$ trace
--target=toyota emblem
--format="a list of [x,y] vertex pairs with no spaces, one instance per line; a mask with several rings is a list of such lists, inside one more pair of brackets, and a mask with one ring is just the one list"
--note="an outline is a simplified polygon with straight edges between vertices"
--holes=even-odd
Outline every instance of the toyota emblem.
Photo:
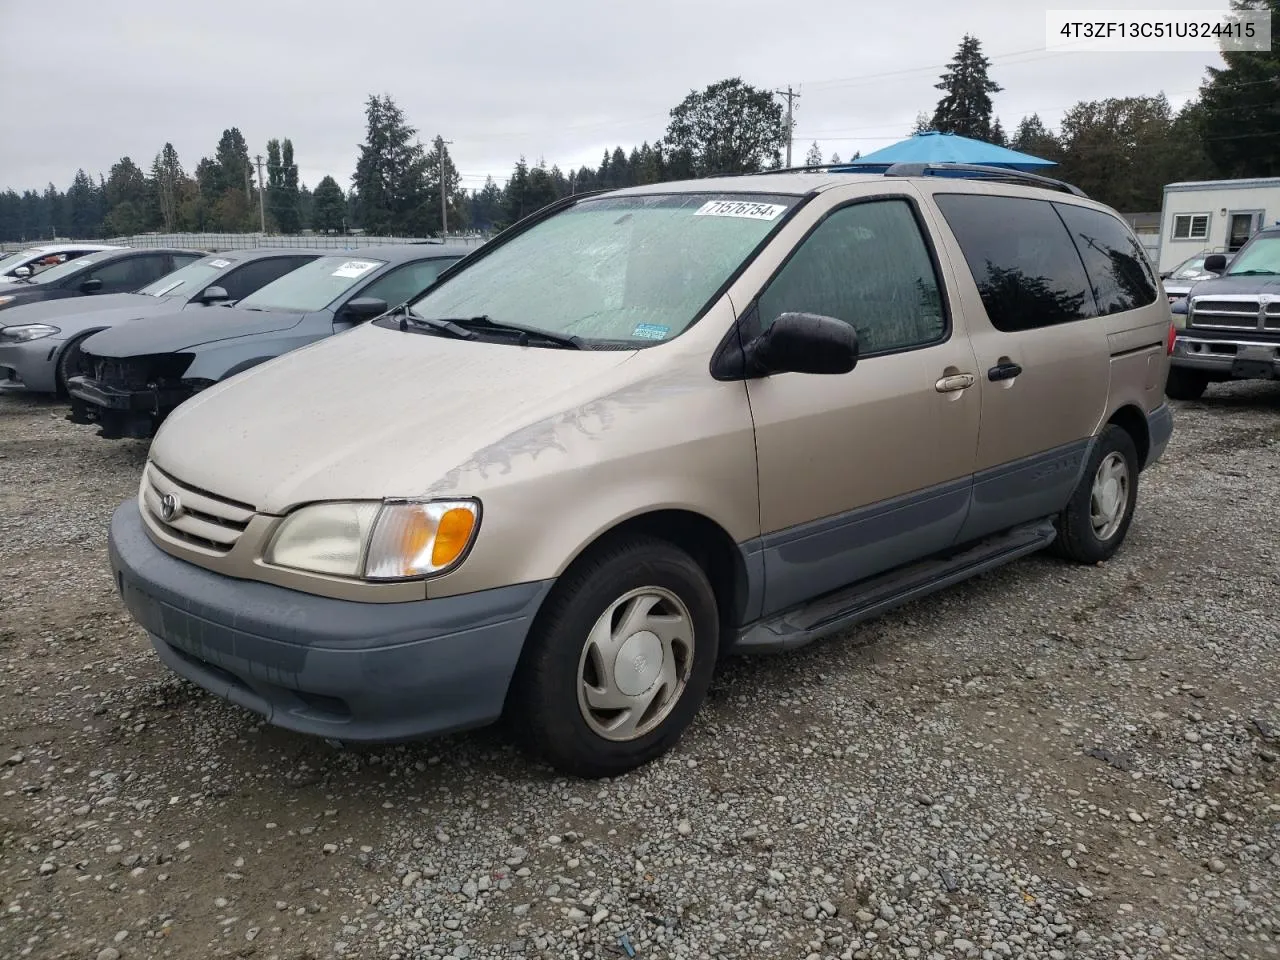
[[167,522],[172,521],[179,513],[181,509],[181,504],[178,498],[175,494],[170,493],[162,496],[160,502],[162,518]]

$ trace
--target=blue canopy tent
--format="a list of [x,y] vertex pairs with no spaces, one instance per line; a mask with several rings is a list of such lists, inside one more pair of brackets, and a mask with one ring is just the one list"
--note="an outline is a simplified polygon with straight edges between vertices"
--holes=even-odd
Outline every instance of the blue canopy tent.
[[1000,167],[1028,172],[1041,171],[1045,168],[1056,165],[1054,161],[1049,161],[993,144],[953,134],[931,131],[915,134],[909,138],[842,165],[838,168],[852,172],[881,172],[896,163],[959,164],[971,164]]

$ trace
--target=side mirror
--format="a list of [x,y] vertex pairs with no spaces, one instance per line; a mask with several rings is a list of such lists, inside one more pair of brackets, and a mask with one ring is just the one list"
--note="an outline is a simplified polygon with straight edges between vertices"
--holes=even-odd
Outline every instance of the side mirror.
[[358,321],[368,320],[388,311],[388,304],[383,299],[368,297],[354,299],[348,302],[342,312],[347,316]]
[[784,313],[762,334],[745,346],[747,376],[757,377],[786,372],[817,374],[841,374],[849,372],[856,366],[859,348],[856,331],[848,324],[832,317],[803,313]]
[[228,293],[222,286],[213,285],[204,289],[198,298],[199,302],[207,304],[231,299]]
[[1176,302],[1172,303],[1170,309],[1172,314],[1177,315],[1186,315],[1188,312],[1188,297],[1185,296],[1178,299]]
[[99,292],[103,286],[103,281],[99,278],[92,278],[84,280],[81,284],[79,288],[82,293],[87,294],[91,294]]
[[13,277],[24,279],[32,275],[32,267],[24,265],[17,268],[12,271]]
[[1221,254],[1213,254],[1206,257],[1204,263],[1204,270],[1216,274],[1221,274],[1225,271],[1227,263],[1225,255]]

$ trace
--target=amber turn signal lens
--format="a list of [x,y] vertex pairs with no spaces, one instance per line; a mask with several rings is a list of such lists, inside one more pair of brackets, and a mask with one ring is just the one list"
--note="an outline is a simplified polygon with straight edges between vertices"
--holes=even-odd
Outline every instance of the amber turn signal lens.
[[459,508],[451,508],[439,520],[431,555],[432,567],[444,567],[454,562],[465,550],[470,542],[475,524],[475,514],[470,510]]

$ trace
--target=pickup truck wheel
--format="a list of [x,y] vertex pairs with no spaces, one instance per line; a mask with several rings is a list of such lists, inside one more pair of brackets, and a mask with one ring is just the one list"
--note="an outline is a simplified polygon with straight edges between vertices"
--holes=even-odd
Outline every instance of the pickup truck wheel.
[[77,336],[69,341],[58,356],[56,367],[56,383],[57,393],[61,396],[66,396],[68,379],[87,371],[83,369],[83,354],[81,350],[81,344],[97,330]]
[[1166,395],[1172,399],[1188,401],[1198,400],[1204,393],[1209,382],[1208,377],[1204,374],[1194,371],[1176,367],[1171,367],[1168,374],[1166,389]]
[[1092,564],[1107,560],[1118,550],[1126,535],[1135,511],[1139,471],[1136,447],[1130,434],[1120,427],[1108,424],[1096,442],[1079,483],[1066,508],[1055,521],[1058,535],[1053,547],[1059,555],[1078,562]]
[[580,559],[557,584],[535,622],[513,684],[508,714],[525,745],[562,773],[589,778],[618,775],[648,762],[672,748],[695,715],[707,693],[717,657],[719,621],[715,594],[705,573],[686,553],[659,539],[639,537],[611,544]]

